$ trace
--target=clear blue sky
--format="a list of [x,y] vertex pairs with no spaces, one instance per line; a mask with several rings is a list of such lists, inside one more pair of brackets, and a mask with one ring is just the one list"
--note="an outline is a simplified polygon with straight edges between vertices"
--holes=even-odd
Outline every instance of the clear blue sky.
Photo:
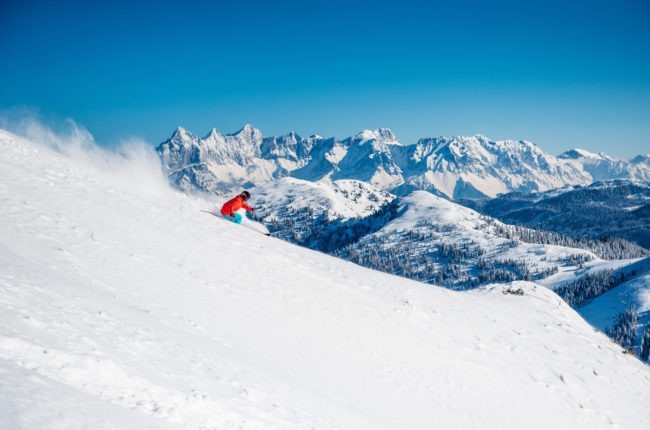
[[244,123],[252,123],[268,136],[291,132],[345,137],[365,128],[390,127],[405,145],[425,136],[483,134],[496,139],[529,139],[553,154],[576,146],[624,157],[650,152],[650,2],[644,0],[391,1],[183,1],[57,1],[4,0],[0,4],[0,111],[26,107],[36,109],[48,122],[70,117],[90,130],[100,143],[110,144],[131,136],[140,136],[155,144],[167,138],[178,124],[201,136],[214,127],[225,133],[237,131]]

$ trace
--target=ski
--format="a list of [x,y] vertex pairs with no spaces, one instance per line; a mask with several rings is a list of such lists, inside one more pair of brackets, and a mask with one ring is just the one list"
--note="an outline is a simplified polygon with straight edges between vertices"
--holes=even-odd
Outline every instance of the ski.
[[[225,222],[229,222],[230,223],[231,221],[227,219],[219,212],[210,211],[206,210],[201,210],[201,212],[208,213]],[[248,229],[264,235],[267,236],[271,236],[270,232],[266,231],[262,231],[258,229],[248,225],[246,225],[242,223],[243,224],[237,224]]]

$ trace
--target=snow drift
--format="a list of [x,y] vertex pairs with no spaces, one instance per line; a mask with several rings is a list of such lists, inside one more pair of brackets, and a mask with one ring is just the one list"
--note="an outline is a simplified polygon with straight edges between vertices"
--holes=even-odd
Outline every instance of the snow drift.
[[135,428],[356,429],[425,429],[436,428],[531,429],[564,428],[580,429],[643,428],[650,420],[650,370],[593,329],[551,291],[533,284],[517,283],[524,295],[507,294],[501,285],[461,294],[372,271],[226,223],[199,212],[210,207],[210,203],[166,190],[135,186],[118,172],[81,161],[0,131],[0,374],[0,428],[7,429]]

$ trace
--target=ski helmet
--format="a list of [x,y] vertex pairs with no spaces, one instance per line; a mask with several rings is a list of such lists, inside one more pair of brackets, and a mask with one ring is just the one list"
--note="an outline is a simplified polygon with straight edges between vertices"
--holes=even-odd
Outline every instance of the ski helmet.
[[247,191],[243,191],[241,194],[242,198],[244,198],[244,200],[248,200],[250,197],[251,196],[249,192]]

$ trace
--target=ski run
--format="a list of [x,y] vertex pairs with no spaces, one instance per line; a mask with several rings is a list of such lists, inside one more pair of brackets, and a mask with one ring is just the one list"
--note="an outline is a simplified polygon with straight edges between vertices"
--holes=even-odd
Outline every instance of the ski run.
[[[200,211],[215,208],[222,202],[189,197],[168,188],[155,155],[143,150],[136,156],[109,154],[96,148],[62,147],[57,151],[0,130],[0,429],[623,429],[647,429],[650,422],[650,369],[587,323],[551,291],[533,283],[519,282],[459,293],[377,272],[215,219]],[[504,293],[521,290],[523,295]]]

